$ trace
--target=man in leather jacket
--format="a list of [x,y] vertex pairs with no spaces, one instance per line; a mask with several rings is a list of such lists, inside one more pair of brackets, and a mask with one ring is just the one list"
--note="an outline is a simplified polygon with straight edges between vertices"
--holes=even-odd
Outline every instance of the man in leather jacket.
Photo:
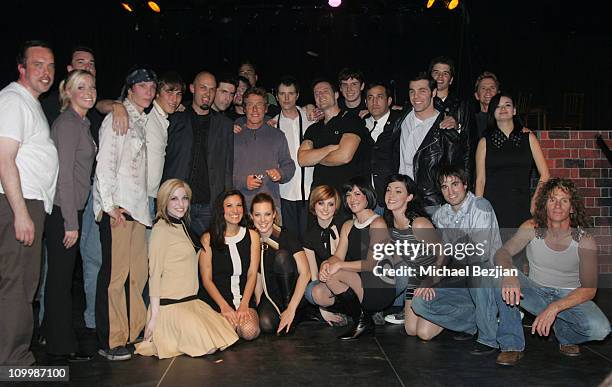
[[468,159],[466,155],[467,143],[467,136],[454,128],[454,122],[434,108],[434,98],[436,94],[436,82],[428,74],[423,72],[412,78],[409,84],[409,96],[413,109],[407,111],[398,120],[396,124],[401,131],[400,138],[400,161],[399,172],[413,178],[416,182],[427,211],[431,216],[444,200],[437,182],[438,168],[443,165],[454,165],[464,169]]

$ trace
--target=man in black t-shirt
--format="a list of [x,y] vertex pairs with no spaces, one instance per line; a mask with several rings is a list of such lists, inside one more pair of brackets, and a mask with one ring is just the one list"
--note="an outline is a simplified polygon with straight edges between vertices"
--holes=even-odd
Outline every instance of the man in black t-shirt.
[[313,83],[313,90],[316,106],[324,112],[324,119],[310,126],[304,135],[304,139],[298,151],[298,161],[301,166],[314,166],[313,182],[310,190],[320,185],[329,185],[341,192],[343,183],[355,176],[362,176],[368,180],[370,176],[370,155],[372,142],[363,120],[339,108],[337,102],[339,94],[334,84],[326,80],[318,80]]
[[368,111],[365,99],[362,94],[364,90],[365,85],[363,73],[357,69],[347,68],[343,68],[338,75],[338,80],[341,96],[338,101],[339,108],[361,118],[367,115]]

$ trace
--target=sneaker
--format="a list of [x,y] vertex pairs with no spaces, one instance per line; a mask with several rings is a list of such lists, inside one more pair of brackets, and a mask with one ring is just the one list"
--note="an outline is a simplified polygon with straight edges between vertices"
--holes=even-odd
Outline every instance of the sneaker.
[[375,325],[379,325],[380,326],[385,325],[385,319],[382,312],[377,312],[372,315],[372,319],[373,319]]
[[400,325],[398,324],[404,324],[405,319],[405,315],[403,311],[393,314],[389,314],[384,317],[384,321],[388,322],[388,323]]
[[118,361],[129,360],[132,356],[128,349],[124,346],[116,347],[112,349],[99,349],[98,354],[103,357],[111,361]]

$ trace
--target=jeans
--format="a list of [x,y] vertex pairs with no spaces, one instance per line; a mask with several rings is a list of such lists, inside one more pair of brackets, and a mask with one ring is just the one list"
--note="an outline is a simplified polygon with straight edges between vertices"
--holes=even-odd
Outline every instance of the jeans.
[[[579,344],[585,342],[604,339],[610,333],[610,323],[601,310],[591,301],[587,301],[557,314],[553,327],[557,339],[560,344]],[[531,280],[519,271],[519,277],[522,298],[520,304],[528,312],[536,316],[540,314],[548,305],[567,296],[574,289],[560,289],[541,286]],[[525,342],[523,329],[517,307],[513,307],[517,313],[508,314],[504,320],[501,315],[498,335],[503,335],[514,341],[519,350],[524,348]],[[501,291],[496,288],[496,298],[498,303],[504,303],[501,297]]]
[[506,343],[500,341],[497,335],[497,307],[495,301],[495,288],[487,286],[480,287],[435,288],[435,296],[433,300],[424,301],[422,297],[415,297],[412,301],[412,308],[416,314],[438,325],[450,330],[472,334],[478,333],[478,342],[493,348],[505,347]]
[[[408,276],[395,276],[396,297],[394,301],[393,306],[400,307],[403,309],[406,297],[406,289],[408,288],[410,277]],[[398,269],[402,266],[407,266],[404,262],[397,265],[396,269]]]
[[210,205],[207,203],[192,203],[190,210],[190,226],[192,230],[198,238],[201,238],[202,234],[208,229],[212,215]]
[[84,312],[85,323],[87,328],[96,328],[95,317],[95,310],[96,290],[98,273],[102,262],[102,258],[99,229],[98,225],[95,220],[95,215],[93,211],[93,198],[91,190],[90,192],[87,204],[84,211],[80,242],[80,252],[82,257],[83,273],[84,289],[86,301],[86,308]]

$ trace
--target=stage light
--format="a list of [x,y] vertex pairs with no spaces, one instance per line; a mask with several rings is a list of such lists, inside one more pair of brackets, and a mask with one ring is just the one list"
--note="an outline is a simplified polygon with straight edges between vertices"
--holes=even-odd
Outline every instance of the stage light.
[[435,0],[428,0],[426,4],[426,8],[428,8],[428,9],[432,7],[435,2]]
[[160,11],[160,8],[158,4],[154,1],[148,1],[147,5],[148,5],[151,10],[157,13],[161,12]]
[[343,0],[328,0],[328,4],[332,7],[339,7],[341,5],[342,1]]
[[133,8],[131,7],[129,3],[125,2],[122,2],[121,5],[123,8],[124,9],[129,12],[133,12]]
[[447,6],[447,9],[451,10],[455,9],[458,5],[459,4],[459,0],[450,0]]

